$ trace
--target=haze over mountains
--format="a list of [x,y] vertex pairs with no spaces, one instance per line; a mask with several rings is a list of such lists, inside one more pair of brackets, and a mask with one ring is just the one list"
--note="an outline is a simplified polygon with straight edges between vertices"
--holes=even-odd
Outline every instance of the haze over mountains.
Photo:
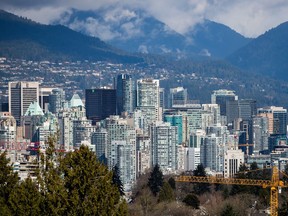
[[146,12],[142,10],[137,10],[127,9],[117,10],[114,8],[108,8],[95,11],[80,11],[74,9],[62,14],[61,18],[54,21],[54,24],[61,24],[90,36],[96,36],[118,48],[131,52],[136,52],[158,54],[176,54],[180,56],[211,56],[217,58],[222,58],[227,56],[248,43],[252,39],[246,38],[228,27],[224,25],[207,20],[199,23],[184,34],[181,34],[172,29],[164,23],[151,16]]

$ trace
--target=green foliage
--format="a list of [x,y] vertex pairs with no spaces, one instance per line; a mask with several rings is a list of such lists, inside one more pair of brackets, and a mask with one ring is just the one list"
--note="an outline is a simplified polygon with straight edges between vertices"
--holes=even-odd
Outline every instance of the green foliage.
[[40,165],[37,171],[37,179],[32,180],[28,177],[25,181],[19,182],[17,174],[13,173],[12,167],[8,165],[5,152],[0,155],[0,209],[1,215],[127,215],[127,205],[124,199],[121,199],[117,186],[112,183],[112,179],[113,173],[96,159],[96,155],[90,151],[88,147],[82,146],[76,151],[67,153],[67,155],[58,154],[55,149],[56,136],[51,136],[48,140],[49,146],[46,151],[46,154],[39,154]]
[[175,198],[174,192],[172,188],[168,182],[164,182],[162,187],[159,193],[159,202],[164,202],[162,201],[170,202],[176,199]]
[[61,160],[60,169],[63,174],[65,188],[68,194],[68,205],[66,211],[68,215],[114,215],[119,212],[125,212],[125,205],[124,201],[121,201],[117,186],[112,183],[112,179],[113,173],[107,169],[107,167],[102,164],[96,159],[96,155],[87,148],[89,147],[81,146],[79,150],[69,153]]
[[183,200],[183,202],[187,205],[192,207],[196,209],[199,209],[200,203],[200,202],[198,198],[195,194],[188,194]]
[[85,35],[60,25],[42,25],[38,23],[26,20],[4,11],[0,11],[0,29],[2,29],[0,36],[0,42],[1,46],[0,55],[6,57],[33,60],[39,61],[44,60],[60,60],[64,61],[73,59],[82,60],[88,59],[105,61],[106,60],[117,62],[125,62],[129,63],[134,62],[142,62],[141,58],[123,52],[115,49],[105,43],[98,38]]
[[230,204],[228,204],[222,209],[224,210],[222,210],[220,215],[223,216],[235,216],[239,215],[237,213]]
[[119,191],[120,195],[121,196],[125,195],[123,186],[122,182],[120,178],[120,171],[117,165],[115,165],[112,170],[113,174],[112,181],[114,185],[116,185]]
[[148,180],[148,185],[150,189],[154,196],[156,196],[160,190],[163,184],[163,175],[158,164],[156,164],[153,169]]
[[11,194],[15,187],[18,183],[18,177],[17,173],[14,173],[11,166],[9,165],[9,161],[6,157],[6,152],[4,152],[0,154],[0,212],[10,215],[10,207],[8,201],[11,195]]
[[[204,194],[206,192],[210,192],[210,184],[206,183],[194,183],[193,185],[193,189],[194,193],[196,193],[198,195]],[[204,166],[201,164],[200,163],[194,171],[193,170],[193,175],[196,176],[200,176],[204,177],[207,176]]]
[[177,189],[176,188],[176,183],[174,178],[172,177],[170,177],[168,181],[168,182],[173,190]]
[[287,44],[288,26],[288,22],[286,22],[270,30],[264,34],[254,40],[246,46],[238,50],[233,55],[229,56],[229,61],[240,68],[258,73],[261,76],[269,76],[280,79],[287,80],[288,78],[286,71],[288,70],[287,58],[288,48]]
[[9,205],[13,216],[14,215],[21,215],[34,216],[41,215],[42,211],[41,207],[43,202],[43,197],[39,191],[38,188],[37,184],[30,179],[32,178],[27,178],[26,180],[22,182],[18,185],[15,188],[12,192],[9,198]]
[[46,150],[45,155],[40,153],[40,166],[38,172],[37,179],[40,189],[41,193],[44,198],[42,209],[42,212],[46,215],[63,215],[66,211],[68,203],[68,196],[66,188],[64,186],[64,180],[61,175],[61,172],[58,166],[60,162],[62,155],[56,152],[55,145],[57,141],[57,135],[49,136],[47,141],[48,147]]

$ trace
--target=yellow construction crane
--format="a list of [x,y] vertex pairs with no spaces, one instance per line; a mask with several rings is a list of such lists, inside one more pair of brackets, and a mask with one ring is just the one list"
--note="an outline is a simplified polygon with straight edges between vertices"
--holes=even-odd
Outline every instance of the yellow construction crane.
[[227,178],[220,178],[212,176],[203,177],[197,176],[179,176],[174,179],[178,182],[185,182],[206,183],[227,184],[236,185],[244,185],[257,186],[261,186],[264,188],[269,188],[270,186],[270,210],[271,216],[278,216],[278,194],[282,187],[288,187],[288,183],[281,181],[279,177],[279,171],[277,167],[273,165],[272,170],[272,175],[271,180],[263,180],[249,179]]

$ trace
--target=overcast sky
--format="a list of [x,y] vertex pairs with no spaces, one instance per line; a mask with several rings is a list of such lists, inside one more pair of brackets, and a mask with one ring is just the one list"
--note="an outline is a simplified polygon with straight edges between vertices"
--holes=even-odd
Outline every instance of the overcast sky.
[[99,9],[99,8],[117,4],[121,7],[142,8],[158,19],[165,23],[178,32],[183,33],[190,27],[204,18],[212,20],[227,25],[243,35],[249,37],[255,37],[276,26],[283,22],[288,21],[288,0],[0,0],[0,8],[19,15],[24,16],[41,23],[47,24],[51,21],[60,16],[60,14],[72,8],[83,10]]

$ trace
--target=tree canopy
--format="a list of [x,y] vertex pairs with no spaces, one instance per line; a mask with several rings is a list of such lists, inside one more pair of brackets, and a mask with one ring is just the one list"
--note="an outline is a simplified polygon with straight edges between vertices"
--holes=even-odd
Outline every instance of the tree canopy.
[[163,184],[163,185],[159,193],[159,202],[163,202],[164,201],[169,202],[174,200],[175,198],[174,192],[172,188],[169,183],[165,181]]
[[121,196],[125,195],[124,191],[123,184],[120,178],[120,171],[117,165],[117,163],[113,168],[113,170],[112,168],[113,174],[112,181],[114,185],[116,185]]
[[89,150],[88,146],[81,146],[79,150],[65,154],[67,155],[59,154],[55,151],[54,144],[55,140],[52,138],[48,140],[49,146],[45,154],[40,154],[39,168],[37,172],[37,178],[32,179],[29,177],[23,181],[20,181],[17,174],[13,172],[12,167],[8,165],[9,161],[6,158],[6,153],[0,154],[0,211],[2,215],[127,215],[127,205],[124,199],[121,198],[117,185],[113,183],[113,172],[108,170],[108,168],[97,160],[95,154]]
[[[193,189],[195,193],[199,195],[210,191],[210,184],[206,183],[194,183]],[[200,176],[204,177],[207,176],[204,166],[201,164],[200,163],[194,171],[193,170],[193,175],[196,176]]]
[[161,188],[163,185],[163,175],[158,164],[156,164],[153,169],[148,180],[148,185],[150,189],[154,196],[155,196],[160,192]]
[[183,200],[183,202],[187,205],[192,207],[196,209],[199,209],[200,203],[200,202],[198,198],[195,194],[188,194]]

